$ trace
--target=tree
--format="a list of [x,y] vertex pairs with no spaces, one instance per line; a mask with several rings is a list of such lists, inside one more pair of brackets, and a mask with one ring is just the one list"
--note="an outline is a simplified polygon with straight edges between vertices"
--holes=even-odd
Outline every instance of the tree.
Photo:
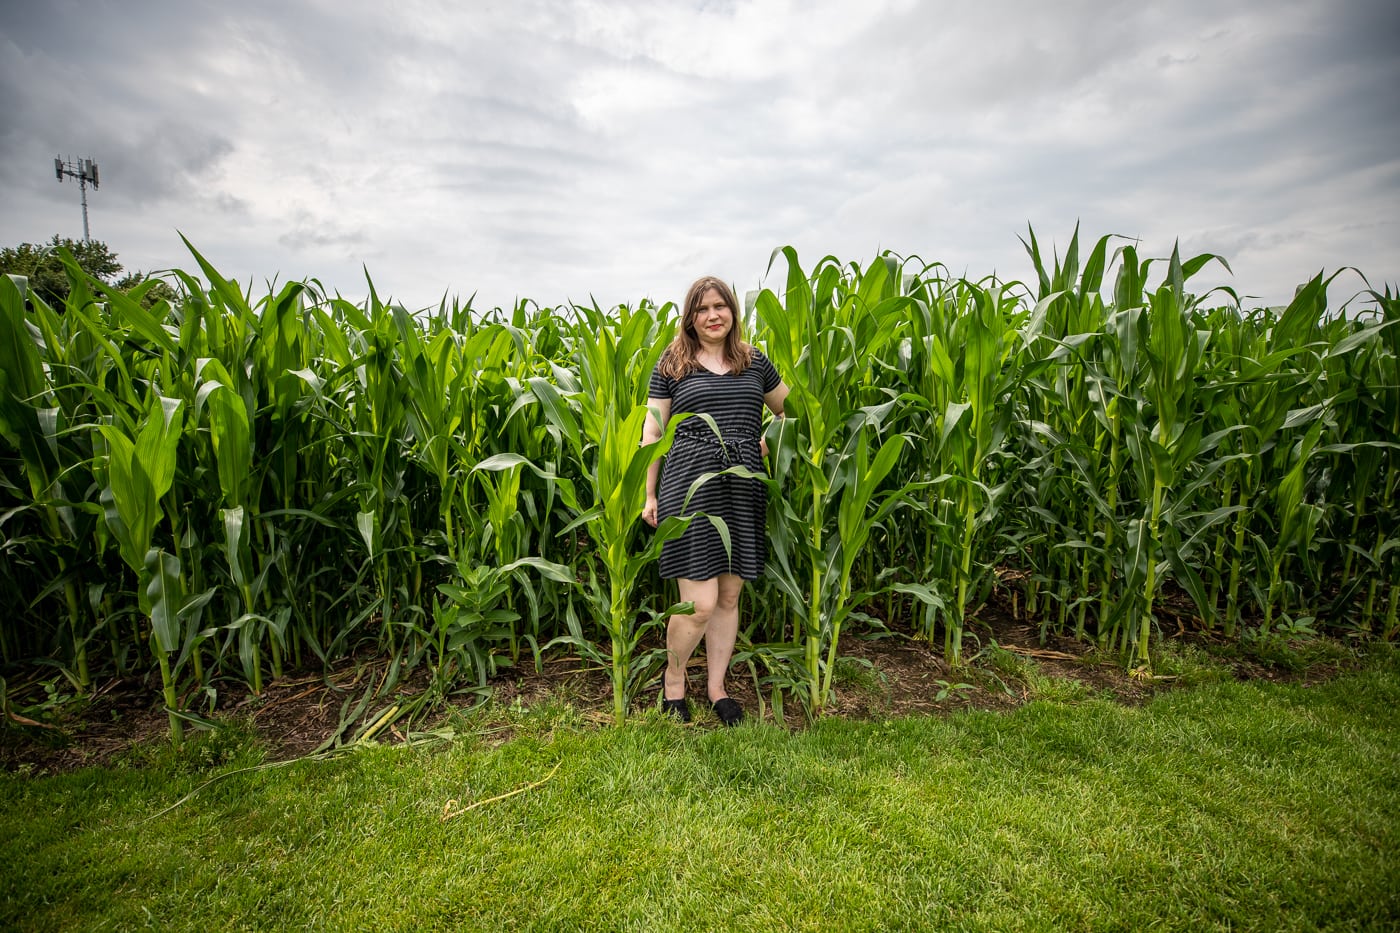
[[105,243],[96,240],[84,241],[62,238],[55,234],[49,243],[41,245],[23,243],[19,246],[0,249],[0,273],[27,276],[31,291],[53,307],[62,307],[70,288],[66,272],[58,251],[61,246],[69,249],[81,267],[96,278],[109,283],[123,268],[116,256]]
[[[104,242],[96,240],[83,241],[59,237],[56,233],[46,245],[23,243],[19,246],[0,249],[0,273],[27,276],[31,291],[52,307],[62,309],[71,288],[58,248],[67,248],[83,270],[105,283],[127,292],[149,278],[138,271],[116,278],[124,270],[116,255]],[[173,290],[162,281],[143,295],[143,304],[149,307],[159,297],[170,301],[176,296]]]

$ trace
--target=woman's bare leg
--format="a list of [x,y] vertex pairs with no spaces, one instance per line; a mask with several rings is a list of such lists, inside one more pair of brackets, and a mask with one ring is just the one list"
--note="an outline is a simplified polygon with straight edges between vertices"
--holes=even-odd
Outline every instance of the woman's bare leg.
[[718,579],[716,599],[705,634],[709,699],[712,703],[727,696],[725,679],[737,638],[738,620],[738,601],[745,581],[741,576],[723,573]]
[[[664,699],[680,699],[684,697],[686,685],[685,667],[711,622],[721,587],[719,579],[696,581],[682,578],[678,580],[681,602],[694,602],[695,612],[689,615],[673,614],[668,621],[667,634],[667,666],[664,674]],[[732,651],[733,640],[731,636],[730,645]]]

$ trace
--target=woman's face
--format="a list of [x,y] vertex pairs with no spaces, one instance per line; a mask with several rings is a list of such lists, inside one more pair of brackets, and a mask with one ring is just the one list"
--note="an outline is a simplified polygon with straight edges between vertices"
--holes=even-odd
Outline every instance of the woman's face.
[[722,343],[733,326],[733,313],[716,288],[709,288],[702,294],[692,319],[692,325],[699,340],[704,343]]

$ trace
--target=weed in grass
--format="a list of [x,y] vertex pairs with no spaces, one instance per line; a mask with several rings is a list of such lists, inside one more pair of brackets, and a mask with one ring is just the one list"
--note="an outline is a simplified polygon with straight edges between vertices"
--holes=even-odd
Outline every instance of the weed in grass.
[[1027,678],[1027,672],[1034,667],[1031,662],[999,644],[993,639],[983,651],[978,654],[974,660],[1004,678],[1024,682]]
[[954,695],[961,695],[978,689],[975,685],[964,682],[953,683],[942,679],[933,682],[939,688],[934,697],[934,703],[940,703]]
[[836,660],[832,674],[832,682],[835,688],[854,692],[867,701],[887,708],[890,697],[888,677],[867,658],[844,656]]
[[200,774],[228,767],[249,767],[261,763],[265,756],[253,723],[247,718],[231,718],[221,722],[217,728],[205,728],[187,733],[187,741],[178,747],[159,741],[142,743],[132,747],[115,760],[120,767],[161,770],[176,774]]
[[1086,652],[1078,657],[1075,663],[1086,668],[1105,668],[1121,670],[1123,665],[1121,657],[1101,644],[1091,643]]
[[1032,662],[1028,675],[1027,686],[1032,698],[1053,703],[1068,704],[1079,703],[1092,698],[1096,695],[1096,691],[1077,679],[1066,677],[1056,677],[1044,675]]
[[985,648],[976,655],[966,672],[969,678],[985,689],[994,690],[1011,697],[1017,697],[1028,690],[1035,667],[1034,663],[1007,649],[992,639]]
[[[973,671],[974,679],[990,680],[1009,695],[1016,695],[1009,685],[1014,684],[1021,686],[1029,697],[1056,703],[1074,703],[1090,698],[1095,692],[1077,679],[1051,676],[1045,673],[1035,661],[1004,648],[993,640],[977,656],[979,664]],[[940,699],[952,689],[964,688],[968,685],[949,685],[940,681],[943,688]]]
[[1152,669],[1156,677],[1173,679],[1178,687],[1192,687],[1212,683],[1226,682],[1234,678],[1228,665],[1197,646],[1178,642],[1163,642],[1153,656]]
[[1337,640],[1308,636],[1291,635],[1282,632],[1255,629],[1244,632],[1239,641],[1240,650],[1246,656],[1266,666],[1296,674],[1304,673],[1314,668],[1348,665],[1356,660],[1356,653]]
[[1381,640],[1376,640],[1366,643],[1361,651],[1361,657],[1364,661],[1367,669],[1377,671],[1400,671],[1400,646],[1393,642]]
[[70,718],[79,713],[85,704],[81,698],[76,698],[69,683],[65,678],[55,677],[42,682],[43,695],[31,704],[19,706],[15,711],[20,715],[45,723],[53,724],[61,720]]
[[54,749],[69,747],[72,733],[81,731],[84,725],[81,718],[88,706],[87,697],[73,693],[69,680],[63,677],[55,677],[30,685],[21,693],[12,693],[5,679],[0,676],[0,741],[12,736],[45,748]]
[[486,704],[476,720],[487,728],[493,725],[507,726],[512,734],[518,736],[543,736],[560,729],[566,730],[580,728],[585,720],[578,707],[573,702],[552,693],[528,701],[520,696],[513,697],[508,704]]
[[492,704],[488,701],[483,703],[473,703],[462,706],[449,706],[444,710],[440,728],[449,729],[457,735],[475,734],[492,722]]

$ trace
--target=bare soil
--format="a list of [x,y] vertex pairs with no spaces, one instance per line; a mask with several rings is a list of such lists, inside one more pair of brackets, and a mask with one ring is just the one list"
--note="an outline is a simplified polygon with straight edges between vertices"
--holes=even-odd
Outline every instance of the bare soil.
[[[842,655],[834,681],[835,700],[824,715],[869,720],[915,715],[941,715],[968,709],[1007,711],[1035,698],[1046,683],[1057,683],[1074,694],[1100,696],[1133,705],[1179,685],[1175,678],[1147,676],[1128,670],[1114,655],[1097,652],[1092,645],[1051,634],[1042,642],[1038,626],[1016,617],[1013,603],[983,606],[971,626],[966,651],[975,660],[955,671],[947,664],[940,649],[906,635],[842,635]],[[0,734],[0,768],[42,775],[120,763],[168,741],[168,720],[157,701],[157,685],[147,680],[106,680],[88,697],[55,697],[48,711],[33,712],[45,696],[43,684],[71,689],[50,667],[9,677],[8,701]],[[211,711],[207,698],[188,698],[189,706],[215,721],[239,721],[256,732],[271,761],[305,756],[331,738],[360,698],[388,675],[385,659],[361,656],[341,661],[328,673],[301,673],[270,681],[260,696],[232,683],[223,685]],[[538,672],[525,658],[520,668],[506,668],[491,681],[490,707],[473,721],[490,720],[492,709],[522,711],[546,703],[570,706],[580,720],[601,724],[612,722],[611,687],[606,670],[571,656],[545,657]],[[1239,654],[1222,661],[1237,679],[1324,680],[1339,673],[1348,664],[1314,664],[1303,670],[1284,669]],[[732,669],[728,689],[749,715],[776,721],[769,687],[760,701],[756,669],[739,663]],[[343,733],[347,738],[371,716],[395,700],[408,702],[427,688],[427,674],[420,669],[367,708]],[[719,727],[704,701],[703,651],[691,662],[689,689],[697,728]],[[1207,648],[1213,637],[1179,622],[1175,639]],[[782,725],[801,729],[805,722],[801,709],[789,696]],[[412,727],[425,731],[454,716],[454,709],[440,709]],[[393,723],[376,736],[379,741],[403,741],[405,724]],[[511,717],[503,715],[492,735],[499,741],[512,735]],[[655,688],[636,700],[638,710],[655,706]],[[1005,650],[1000,662],[977,650],[994,644]],[[471,698],[453,698],[457,717]]]

